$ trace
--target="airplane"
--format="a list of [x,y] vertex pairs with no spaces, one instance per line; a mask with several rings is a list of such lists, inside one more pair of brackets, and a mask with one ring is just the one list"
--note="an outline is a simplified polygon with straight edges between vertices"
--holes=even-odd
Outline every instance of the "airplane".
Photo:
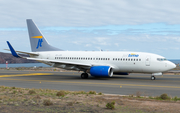
[[[12,55],[15,57],[28,59],[32,60],[36,60],[45,64],[55,67],[64,69],[69,70],[84,71],[81,75],[82,80],[83,79],[87,79],[89,75],[89,74],[94,77],[112,77],[114,73],[115,74],[123,75],[127,75],[130,73],[146,73],[151,74],[151,80],[156,80],[155,76],[162,75],[163,72],[170,70],[176,67],[177,66],[173,63],[169,61],[164,57],[156,54],[143,52],[138,52],[110,51],[64,51],[55,47],[54,47],[49,44],[32,19],[27,19],[27,24],[30,42],[32,52],[15,51],[11,44],[7,41],[9,48],[8,50],[11,51]],[[24,57],[17,53],[21,53],[29,55],[29,57]]]

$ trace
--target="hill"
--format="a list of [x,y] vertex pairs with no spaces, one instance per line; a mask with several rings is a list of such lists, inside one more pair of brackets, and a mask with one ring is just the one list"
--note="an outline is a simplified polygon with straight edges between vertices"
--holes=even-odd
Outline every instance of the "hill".
[[[17,58],[12,56],[12,54],[8,53],[6,53],[0,52],[0,64],[5,64],[7,60],[9,64],[12,63],[40,63],[37,61],[24,59],[22,58]],[[24,54],[23,56],[25,56]],[[26,54],[26,56],[27,56],[27,55]]]

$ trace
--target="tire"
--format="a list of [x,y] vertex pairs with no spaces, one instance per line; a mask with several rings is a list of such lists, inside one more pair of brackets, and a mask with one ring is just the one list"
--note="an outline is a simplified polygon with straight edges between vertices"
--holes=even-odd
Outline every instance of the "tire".
[[82,79],[86,78],[85,77],[85,73],[82,73],[81,76]]
[[155,76],[151,76],[151,80],[155,80],[156,79]]
[[88,74],[86,72],[85,74],[85,79],[89,78],[88,77]]
[[88,74],[86,73],[82,73],[81,76],[82,79],[87,79],[88,78]]

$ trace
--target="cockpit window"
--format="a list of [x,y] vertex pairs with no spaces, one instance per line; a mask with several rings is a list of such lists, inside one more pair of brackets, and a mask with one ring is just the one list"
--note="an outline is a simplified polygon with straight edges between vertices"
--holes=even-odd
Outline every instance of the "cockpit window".
[[167,61],[167,59],[165,58],[157,58],[158,61]]

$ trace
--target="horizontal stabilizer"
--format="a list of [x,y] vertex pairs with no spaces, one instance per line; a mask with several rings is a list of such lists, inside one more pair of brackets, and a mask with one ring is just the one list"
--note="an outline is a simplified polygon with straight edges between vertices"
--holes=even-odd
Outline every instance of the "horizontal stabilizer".
[[[17,53],[27,54],[28,55],[39,56],[39,54],[35,53],[26,52],[20,51],[14,51]],[[9,49],[3,49],[9,51],[11,50]]]

